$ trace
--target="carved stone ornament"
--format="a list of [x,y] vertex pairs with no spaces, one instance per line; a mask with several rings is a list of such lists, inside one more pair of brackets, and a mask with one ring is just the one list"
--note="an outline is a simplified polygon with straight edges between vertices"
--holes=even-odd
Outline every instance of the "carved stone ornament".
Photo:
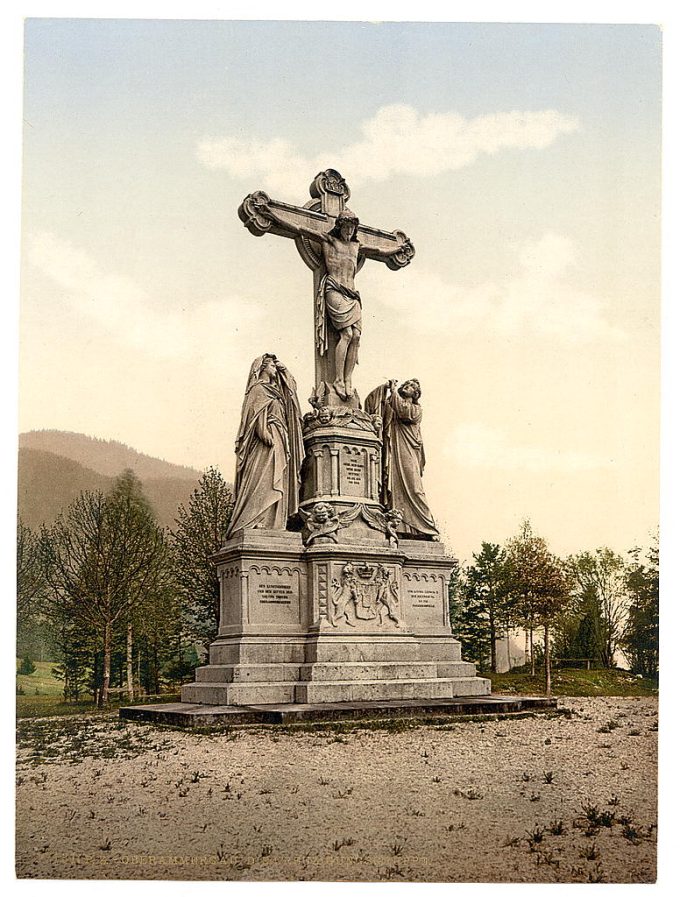
[[303,533],[303,541],[306,546],[310,545],[317,539],[323,537],[325,541],[332,541],[337,543],[337,532],[341,524],[340,519],[332,505],[324,502],[317,502],[309,512],[302,508],[298,510],[304,524]]
[[381,436],[383,424],[381,416],[367,413],[358,408],[344,406],[332,407],[320,404],[320,400],[313,394],[309,401],[313,406],[315,410],[304,415],[303,422],[303,428],[305,433],[321,427],[336,426],[367,431]]
[[272,223],[272,219],[268,209],[271,202],[270,198],[264,191],[256,191],[245,198],[238,210],[239,217],[251,234],[257,236],[261,236],[271,229]]
[[336,512],[332,505],[326,502],[316,502],[309,511],[299,507],[298,512],[303,522],[302,536],[305,546],[309,546],[316,540],[321,538],[325,541],[338,542],[338,531],[360,518],[372,528],[384,533],[387,537],[392,548],[398,548],[398,536],[397,529],[403,518],[402,514],[398,509],[385,512],[361,503],[356,504],[348,510],[340,514]]
[[397,509],[387,510],[384,516],[385,520],[385,528],[391,547],[397,548],[399,543],[397,530],[403,520],[403,513]]
[[396,237],[400,244],[398,251],[391,255],[386,260],[387,267],[395,271],[409,265],[415,254],[415,249],[411,241],[403,231],[396,230],[391,233]]
[[373,621],[382,626],[387,618],[394,623],[396,627],[400,626],[398,607],[399,601],[397,584],[393,581],[391,573],[381,564],[355,564],[350,562],[343,566],[340,583],[334,579],[332,585],[332,592],[328,614],[329,621],[334,627],[343,621],[351,626],[355,626],[357,621]]
[[319,173],[314,179],[309,189],[310,195],[314,198],[319,198],[328,193],[341,197],[345,203],[350,197],[350,190],[345,180],[339,172],[333,169],[328,169]]

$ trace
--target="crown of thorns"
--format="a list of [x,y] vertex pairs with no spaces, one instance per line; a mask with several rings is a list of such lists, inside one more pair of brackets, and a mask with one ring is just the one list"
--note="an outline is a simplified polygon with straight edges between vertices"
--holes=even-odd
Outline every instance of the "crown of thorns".
[[358,216],[353,212],[349,209],[346,208],[340,212],[336,218],[336,224],[342,223],[346,221],[353,223],[358,223]]

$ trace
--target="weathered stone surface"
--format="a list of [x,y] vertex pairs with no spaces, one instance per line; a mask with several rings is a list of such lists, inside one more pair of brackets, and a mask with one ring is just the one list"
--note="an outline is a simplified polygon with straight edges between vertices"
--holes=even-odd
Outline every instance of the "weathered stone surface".
[[373,393],[364,411],[352,383],[361,330],[361,303],[353,281],[364,259],[380,260],[395,270],[410,263],[414,249],[402,231],[386,232],[362,225],[346,205],[350,191],[340,174],[330,169],[317,175],[310,189],[312,200],[304,209],[275,201],[260,191],[245,198],[238,215],[253,235],[270,233],[295,239],[301,255],[314,273],[316,375],[311,411],[301,418],[293,377],[273,355],[260,356],[251,367],[237,442],[236,506],[229,540],[214,557],[220,583],[220,626],[206,666],[196,671],[196,682],[181,689],[184,702],[234,705],[291,702],[306,703],[451,699],[458,695],[489,694],[489,680],[474,676],[474,665],[464,662],[449,623],[448,584],[454,561],[439,542],[422,487],[424,456],[420,434],[420,386],[417,380],[406,381],[398,391],[395,379]]
[[452,698],[434,698],[426,700],[395,700],[364,702],[326,702],[319,704],[289,703],[240,706],[236,705],[185,703],[127,706],[120,709],[120,716],[126,719],[153,722],[190,728],[195,727],[220,726],[227,727],[260,723],[288,725],[303,722],[324,722],[336,720],[357,719],[450,717],[455,719],[456,715],[509,715],[554,709],[557,705],[556,698],[517,696],[474,695]]
[[297,513],[300,490],[300,470],[303,458],[301,416],[295,380],[282,362],[273,355],[265,354],[253,360],[247,382],[236,446],[235,502],[229,526],[228,536],[246,528],[261,528],[271,530],[285,530],[290,517]]
[[461,660],[460,645],[451,635],[448,613],[448,579],[452,563],[441,543],[402,540],[395,549],[385,538],[382,544],[365,539],[360,543],[315,541],[305,549],[301,533],[245,530],[227,543],[215,558],[222,588],[222,615],[219,635],[210,648],[210,663],[196,671],[196,683],[182,688],[182,701],[192,703],[242,705],[292,701],[310,703],[391,700],[419,700],[490,694],[489,680],[475,676],[474,665]]
[[301,257],[314,273],[315,340],[316,376],[314,399],[320,405],[359,407],[359,400],[352,384],[353,371],[357,361],[361,331],[361,301],[353,280],[366,259],[377,260],[396,270],[409,264],[415,251],[408,237],[401,231],[388,232],[361,225],[356,215],[345,206],[350,194],[349,188],[339,172],[329,168],[316,176],[310,188],[312,199],[304,208],[273,200],[261,190],[248,195],[239,208],[238,215],[250,232],[257,236],[269,233],[294,239]]

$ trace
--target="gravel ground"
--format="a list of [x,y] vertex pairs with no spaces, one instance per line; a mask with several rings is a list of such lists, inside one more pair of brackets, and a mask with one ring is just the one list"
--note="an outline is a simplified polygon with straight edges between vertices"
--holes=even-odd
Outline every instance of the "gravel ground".
[[197,734],[97,718],[27,721],[20,724],[17,782],[17,874],[20,878],[496,882],[654,882],[656,862],[657,701],[653,698],[561,698],[559,715],[371,730],[326,730],[285,732],[271,728],[243,729],[227,734]]

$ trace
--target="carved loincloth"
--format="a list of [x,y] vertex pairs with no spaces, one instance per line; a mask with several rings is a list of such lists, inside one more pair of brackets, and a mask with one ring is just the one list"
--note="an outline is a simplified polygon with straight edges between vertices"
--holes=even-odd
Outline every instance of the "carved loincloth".
[[326,354],[328,347],[327,319],[329,319],[335,330],[340,331],[348,327],[352,326],[361,332],[361,300],[359,292],[339,284],[329,274],[324,274],[320,281],[316,297],[315,319],[317,348],[320,355]]

